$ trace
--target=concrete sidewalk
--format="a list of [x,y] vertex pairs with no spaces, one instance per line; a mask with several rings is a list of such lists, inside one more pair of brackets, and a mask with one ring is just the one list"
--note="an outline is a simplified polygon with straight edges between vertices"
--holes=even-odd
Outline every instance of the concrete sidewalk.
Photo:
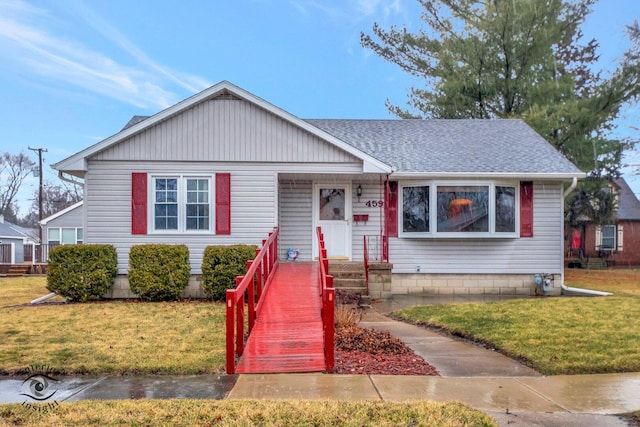
[[[541,425],[569,425],[567,415],[599,415],[591,418],[595,425],[626,425],[616,418],[601,417],[608,414],[623,414],[640,409],[640,373],[624,374],[586,375],[543,377],[452,377],[361,375],[291,374],[273,374],[269,375],[253,374],[241,375],[228,397],[238,399],[306,399],[404,401],[427,400],[440,402],[460,401],[492,415],[512,415],[506,419],[535,414],[540,418],[554,414],[563,420],[560,424],[545,423]],[[584,427],[586,417],[574,417]],[[615,424],[604,424],[611,421]]]

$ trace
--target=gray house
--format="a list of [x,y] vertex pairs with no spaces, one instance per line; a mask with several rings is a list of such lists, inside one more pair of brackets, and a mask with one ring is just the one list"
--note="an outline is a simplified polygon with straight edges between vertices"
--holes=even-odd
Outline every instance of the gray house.
[[48,257],[48,250],[52,247],[62,244],[80,244],[84,243],[84,214],[83,201],[80,201],[40,221],[42,232],[45,255],[46,260]]
[[[535,292],[534,273],[551,273],[563,280],[563,196],[565,183],[574,182],[585,175],[521,120],[303,120],[228,82],[222,82],[151,117],[139,118],[116,134],[54,165],[62,178],[84,182],[84,242],[113,244],[118,251],[119,284],[113,296],[127,296],[126,276],[130,246],[147,243],[183,243],[189,246],[193,276],[200,274],[203,250],[208,245],[242,243],[259,244],[276,225],[280,228],[281,259],[286,259],[288,249],[296,249],[300,261],[316,259],[315,226],[322,226],[330,258],[363,261],[366,235],[369,258],[387,260],[392,266],[392,281],[373,296],[415,292],[426,293],[466,294],[475,293],[528,294]],[[198,282],[193,280],[192,291],[198,295]]]
[[0,273],[6,273],[10,264],[23,264],[25,261],[24,242],[30,238],[15,225],[5,220],[4,216],[0,214]]

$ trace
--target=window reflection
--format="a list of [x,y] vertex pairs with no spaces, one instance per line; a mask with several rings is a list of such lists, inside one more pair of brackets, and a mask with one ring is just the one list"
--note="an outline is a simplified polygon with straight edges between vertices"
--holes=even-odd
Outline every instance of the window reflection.
[[345,189],[329,189],[323,188],[319,189],[320,211],[320,220],[329,221],[333,220],[338,221],[345,221]]

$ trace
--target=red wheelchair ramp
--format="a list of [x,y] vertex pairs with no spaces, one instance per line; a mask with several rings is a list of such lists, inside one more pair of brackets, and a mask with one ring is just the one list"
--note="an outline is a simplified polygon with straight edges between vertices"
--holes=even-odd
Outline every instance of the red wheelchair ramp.
[[323,331],[318,263],[280,263],[275,273],[274,279],[263,298],[262,307],[255,325],[248,338],[245,349],[236,369],[236,373],[275,373],[298,372],[317,372],[325,370]]

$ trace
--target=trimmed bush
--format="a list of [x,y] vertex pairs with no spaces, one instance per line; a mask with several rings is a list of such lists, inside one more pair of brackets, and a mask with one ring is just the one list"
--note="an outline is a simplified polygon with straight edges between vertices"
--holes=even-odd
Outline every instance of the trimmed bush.
[[102,299],[105,294],[113,285],[117,272],[117,254],[115,248],[111,245],[94,245],[82,244],[80,245],[63,245],[52,248],[50,252],[47,275],[47,289],[63,296],[72,301],[82,302]]
[[137,245],[132,247],[129,254],[129,265],[128,278],[130,289],[142,299],[152,301],[177,300],[181,298],[184,289],[188,284],[190,275],[189,251],[186,245],[171,245],[149,244],[147,245]]
[[245,274],[247,261],[254,259],[256,255],[256,246],[250,245],[232,245],[228,246],[209,246],[205,248],[202,267],[202,284],[205,295],[216,301],[226,301],[226,290],[235,288],[235,280],[237,276],[241,276]]

